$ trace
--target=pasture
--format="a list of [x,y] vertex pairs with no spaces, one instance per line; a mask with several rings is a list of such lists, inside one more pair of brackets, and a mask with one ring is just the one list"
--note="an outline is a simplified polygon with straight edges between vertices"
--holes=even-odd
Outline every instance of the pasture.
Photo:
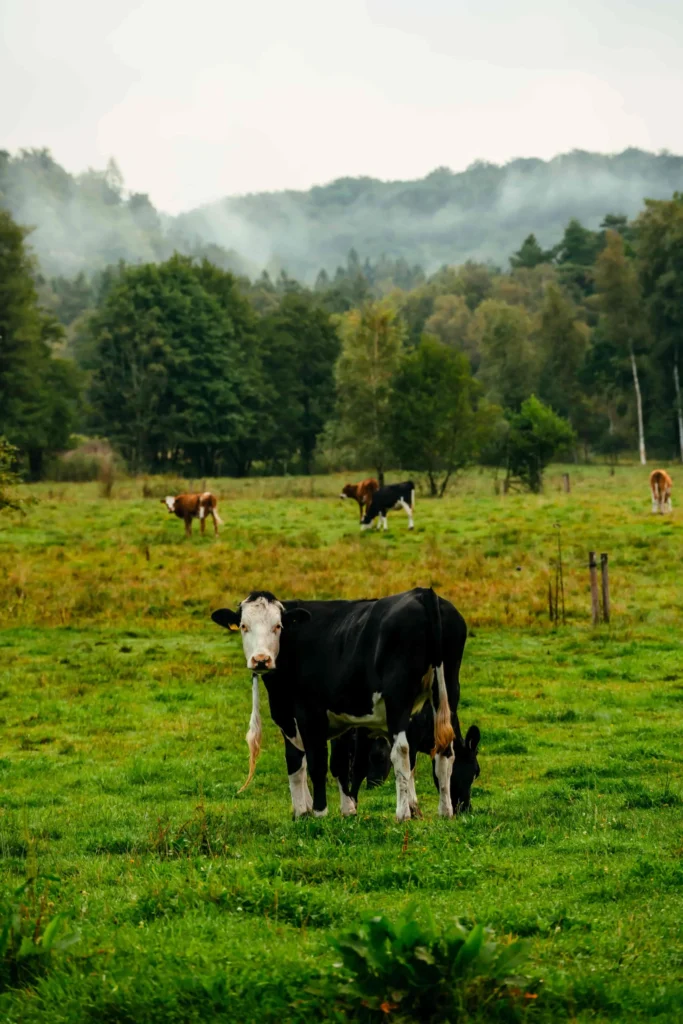
[[[472,472],[442,502],[418,496],[412,534],[402,511],[389,514],[389,533],[359,532],[356,503],[337,501],[341,478],[206,482],[219,497],[222,535],[185,539],[182,522],[167,513],[157,499],[180,489],[153,481],[122,480],[106,500],[95,485],[45,484],[23,489],[40,500],[25,515],[0,518],[0,871],[3,924],[13,900],[26,929],[64,912],[63,934],[77,930],[78,941],[26,977],[7,955],[0,965],[0,1013],[8,1022],[158,1022],[407,1019],[390,999],[377,1012],[341,995],[339,957],[328,940],[372,912],[395,918],[413,903],[418,921],[430,910],[438,924],[458,919],[492,926],[499,940],[529,939],[526,981],[513,1004],[470,1005],[471,1019],[683,1021],[683,697],[681,549],[683,512],[675,485],[673,516],[651,516],[646,471],[635,467],[571,467],[572,493],[560,490],[561,467],[550,467],[544,495],[496,495],[488,472]],[[429,760],[419,759],[417,787],[425,819],[397,825],[393,777],[381,789],[361,792],[358,818],[340,819],[336,786],[329,785],[329,818],[292,822],[281,738],[265,715],[263,753],[250,789],[236,795],[246,775],[250,684],[239,640],[210,623],[210,610],[262,587],[288,598],[370,597],[430,584],[458,606],[471,628],[462,671],[461,723],[482,728],[481,776],[473,790],[473,814],[453,821],[438,821]],[[589,549],[610,554],[613,624],[591,629],[587,561]],[[566,626],[552,628],[547,613],[548,566],[556,551],[560,523],[565,561]]]

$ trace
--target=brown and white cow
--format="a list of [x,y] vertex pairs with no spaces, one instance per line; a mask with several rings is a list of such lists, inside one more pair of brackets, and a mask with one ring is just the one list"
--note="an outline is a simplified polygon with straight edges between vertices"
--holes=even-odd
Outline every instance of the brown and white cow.
[[360,520],[368,509],[372,501],[373,496],[379,489],[379,484],[377,480],[373,478],[368,478],[355,484],[346,484],[342,489],[340,496],[341,499],[350,498],[354,500],[358,503],[360,511]]
[[217,511],[217,498],[209,492],[199,494],[183,494],[176,496],[166,496],[161,502],[167,506],[169,512],[184,520],[186,535],[190,536],[192,532],[192,520],[198,517],[200,521],[200,529],[203,536],[205,532],[205,526],[206,518],[210,516],[213,520],[215,534],[218,535],[218,525],[223,523]]
[[649,479],[652,498],[652,512],[662,514],[672,512],[671,494],[672,486],[672,480],[666,470],[658,469],[651,472]]

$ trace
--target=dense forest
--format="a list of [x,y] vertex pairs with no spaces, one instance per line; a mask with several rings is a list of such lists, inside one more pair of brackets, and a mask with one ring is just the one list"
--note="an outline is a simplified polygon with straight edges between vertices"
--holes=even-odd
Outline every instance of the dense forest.
[[102,269],[122,259],[129,263],[165,260],[175,252],[207,258],[224,269],[253,277],[265,269],[273,276],[282,270],[310,285],[321,268],[331,274],[353,247],[374,264],[386,254],[432,273],[444,264],[459,264],[471,260],[504,265],[521,238],[532,232],[546,248],[555,243],[572,217],[597,230],[606,211],[615,210],[633,219],[646,197],[664,199],[683,189],[683,157],[631,149],[612,156],[576,151],[549,160],[519,159],[500,166],[479,161],[460,174],[441,167],[420,180],[385,182],[370,178],[341,179],[304,192],[287,191],[227,198],[173,218],[156,210],[147,195],[128,192],[116,163],[77,175],[68,174],[45,150],[25,150],[13,156],[0,150],[0,202],[20,224],[35,227],[31,242],[45,274],[71,276],[82,270]]
[[[373,258],[352,248],[333,273],[322,266],[308,285],[284,271],[249,275],[225,267],[226,250],[171,251],[159,220],[160,249],[120,252],[116,263],[75,273],[50,274],[31,249],[37,234],[16,221],[0,196],[0,437],[18,450],[13,467],[34,478],[64,471],[64,455],[89,438],[100,438],[133,471],[199,475],[304,472],[329,468],[372,468],[380,478],[389,467],[423,474],[431,494],[442,494],[459,471],[477,461],[502,467],[508,481],[539,489],[544,466],[554,456],[616,459],[622,451],[648,458],[679,458],[683,452],[679,372],[683,331],[683,196],[676,192],[671,199],[646,199],[634,218],[608,205],[595,229],[572,216],[552,240],[521,231],[503,267],[471,259],[430,270],[399,255]],[[131,207],[120,190],[115,205]]]

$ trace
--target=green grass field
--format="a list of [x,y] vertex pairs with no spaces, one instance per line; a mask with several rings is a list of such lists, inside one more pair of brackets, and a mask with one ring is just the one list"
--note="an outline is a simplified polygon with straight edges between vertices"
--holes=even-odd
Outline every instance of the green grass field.
[[[0,965],[0,1017],[10,1022],[151,1022],[411,1019],[390,998],[378,1012],[343,994],[345,975],[329,939],[374,912],[394,918],[413,903],[418,921],[430,910],[439,927],[455,919],[492,926],[499,941],[530,940],[523,985],[509,1001],[469,1003],[470,1019],[683,1021],[683,666],[680,636],[682,522],[674,487],[674,515],[651,516],[646,472],[639,468],[571,467],[572,493],[560,490],[561,467],[551,468],[544,495],[495,495],[490,473],[471,473],[443,502],[417,497],[415,533],[409,534],[404,513],[390,514],[388,535],[359,534],[356,506],[336,499],[340,478],[211,482],[225,523],[220,536],[183,538],[183,525],[157,502],[167,486],[122,480],[107,501],[94,485],[46,484],[24,489],[40,500],[24,516],[0,518],[0,952],[4,922],[34,939],[59,912],[62,938],[77,930],[78,942],[51,955],[22,956],[6,937]],[[482,728],[481,777],[473,792],[473,814],[450,822],[438,820],[428,758],[418,762],[418,789],[425,820],[396,824],[394,783],[361,795],[359,817],[341,821],[333,784],[328,819],[292,821],[281,737],[268,719],[263,752],[251,788],[236,795],[246,775],[250,684],[238,639],[212,625],[209,611],[265,587],[281,597],[367,597],[431,584],[458,606],[471,628],[462,673],[461,723]],[[587,562],[589,549],[610,553],[612,625],[591,629]],[[565,562],[566,627],[552,628],[547,609],[549,566],[555,552],[560,525]]]

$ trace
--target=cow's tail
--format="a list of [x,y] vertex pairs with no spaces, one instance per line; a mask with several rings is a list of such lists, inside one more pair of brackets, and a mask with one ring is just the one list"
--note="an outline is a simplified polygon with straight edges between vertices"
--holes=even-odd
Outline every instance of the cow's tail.
[[213,515],[215,520],[217,524],[222,525],[223,525],[223,521],[218,512],[216,507],[214,507],[213,511]]
[[249,785],[254,775],[257,761],[261,750],[262,727],[259,703],[259,684],[258,675],[254,673],[252,679],[252,708],[249,726],[246,736],[246,741],[249,748],[249,771],[247,779],[237,793],[243,792]]
[[442,623],[438,597],[433,589],[424,590],[425,600],[425,605],[432,631],[432,646],[431,663],[435,671],[437,682],[438,703],[434,705],[432,688],[432,701],[434,709],[434,741],[436,753],[440,753],[447,749],[453,740],[455,736],[451,720],[451,712],[445,678],[443,659],[443,644]]

